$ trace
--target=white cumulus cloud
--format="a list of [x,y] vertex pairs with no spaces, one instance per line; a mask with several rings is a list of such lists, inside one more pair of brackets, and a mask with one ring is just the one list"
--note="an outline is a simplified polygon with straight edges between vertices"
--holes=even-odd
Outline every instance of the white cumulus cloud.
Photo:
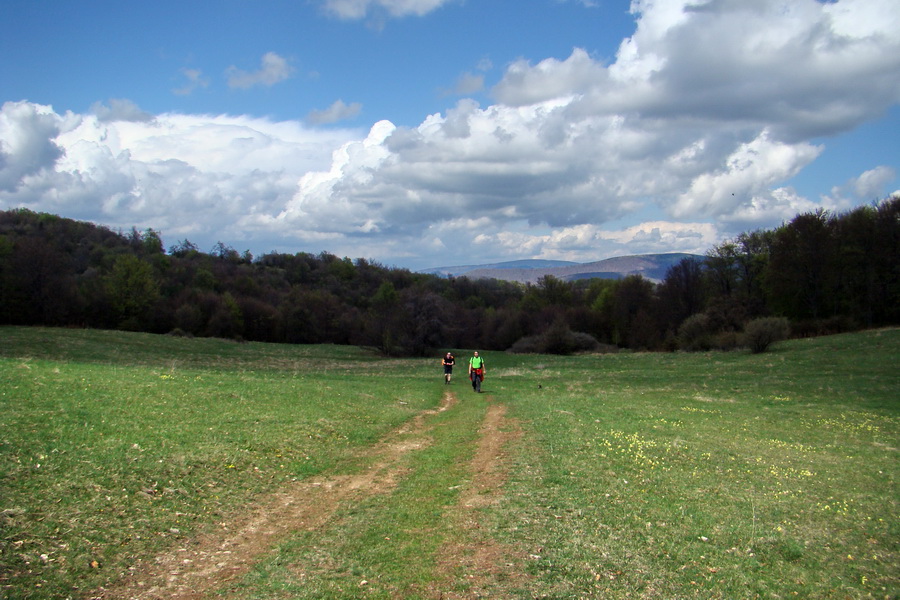
[[234,66],[229,67],[226,72],[227,80],[229,87],[234,88],[247,89],[258,85],[271,86],[287,79],[291,76],[294,70],[286,59],[273,52],[269,52],[262,56],[260,68],[255,71],[245,71]]
[[348,105],[339,99],[326,109],[312,111],[307,117],[307,121],[313,124],[328,124],[337,122],[342,120],[351,119],[359,115],[362,109],[361,103],[355,102]]
[[[856,2],[821,3],[814,0],[699,1],[634,1],[631,8],[639,21],[634,35],[623,41],[615,61],[608,66],[577,47],[568,58],[514,62],[491,92],[498,104],[484,108],[465,99],[444,114],[430,115],[416,128],[399,128],[345,149],[330,170],[309,177],[320,185],[302,186],[285,216],[307,203],[332,206],[329,219],[354,224],[348,231],[382,232],[400,228],[415,239],[435,234],[434,222],[503,222],[508,234],[482,232],[476,239],[503,247],[505,239],[527,254],[544,238],[528,234],[528,228],[592,228],[654,206],[673,219],[703,219],[722,233],[745,227],[771,226],[818,205],[783,185],[822,154],[823,144],[812,140],[851,129],[900,101],[900,41],[889,33],[900,7],[883,4],[859,14]],[[657,228],[629,240],[634,245],[671,239],[673,229]],[[710,239],[708,228],[698,239]]]
[[331,150],[352,136],[349,130],[315,131],[295,122],[280,122],[244,117],[169,114],[157,115],[152,122],[103,120],[94,115],[57,115],[51,108],[27,103],[6,103],[0,112],[0,150],[5,158],[0,164],[0,208],[22,206],[125,228],[133,226],[159,229],[169,238],[187,238],[208,243],[249,240],[257,233],[251,226],[263,216],[279,214],[294,195],[298,181],[304,174],[327,166]]
[[22,186],[27,178],[53,167],[64,151],[54,140],[60,133],[62,119],[53,113],[49,107],[35,105],[23,102],[6,102],[0,112],[0,190],[15,192]]
[[180,71],[186,80],[181,87],[172,90],[175,95],[186,96],[192,94],[196,89],[207,88],[210,84],[210,79],[203,74],[201,70],[197,69],[184,68]]
[[880,200],[883,196],[885,188],[896,176],[896,169],[882,165],[866,171],[844,183],[833,187],[830,194],[821,198],[821,203],[828,208],[842,210],[857,204],[874,202]]
[[422,16],[439,8],[443,5],[456,0],[324,0],[323,5],[326,11],[342,19],[358,19],[366,17],[372,11],[379,10],[385,12],[392,17],[417,16]]
[[111,99],[108,106],[98,102],[93,105],[91,109],[100,122],[121,121],[125,121],[148,122],[154,119],[153,115],[142,110],[132,101],[125,99]]

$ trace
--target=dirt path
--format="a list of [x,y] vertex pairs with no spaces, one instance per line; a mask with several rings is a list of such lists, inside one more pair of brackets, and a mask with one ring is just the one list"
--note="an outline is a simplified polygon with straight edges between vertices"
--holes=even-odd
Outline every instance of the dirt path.
[[509,466],[505,462],[507,445],[521,436],[522,432],[516,423],[506,418],[506,406],[492,403],[480,431],[478,447],[470,466],[472,481],[460,496],[460,501],[447,517],[459,524],[462,534],[458,539],[443,546],[439,552],[441,579],[432,584],[429,595],[437,599],[492,598],[504,598],[505,581],[522,576],[517,568],[515,551],[502,545],[483,531],[479,510],[502,500],[502,485],[506,480]]
[[[406,453],[429,445],[425,417],[452,408],[456,401],[455,395],[447,391],[438,409],[421,413],[373,447],[365,450],[367,456],[375,455],[376,461],[366,471],[353,475],[314,478],[288,486],[262,499],[241,516],[167,554],[134,565],[127,576],[113,586],[97,590],[91,600],[127,599],[134,600],[197,600],[224,583],[247,573],[259,557],[270,550],[282,538],[292,531],[314,529],[321,526],[342,506],[365,497],[389,492],[403,475],[401,459]],[[505,407],[492,404],[480,432],[477,452],[471,466],[473,477],[472,484],[461,496],[459,505],[452,515],[468,533],[478,528],[476,508],[495,502],[499,496],[499,488],[505,478],[505,471],[497,467],[506,443],[519,434],[505,426]],[[442,549],[442,567],[448,579],[431,588],[435,598],[462,598],[443,592],[458,575],[452,571],[458,564],[469,577],[472,585],[482,586],[496,574],[505,552],[490,540],[473,534],[468,536],[470,544],[456,544]],[[471,543],[475,543],[473,552],[469,552]]]

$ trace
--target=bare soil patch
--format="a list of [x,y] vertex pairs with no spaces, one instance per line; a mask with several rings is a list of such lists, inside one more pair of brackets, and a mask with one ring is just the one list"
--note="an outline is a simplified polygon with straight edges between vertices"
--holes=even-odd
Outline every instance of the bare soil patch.
[[437,409],[420,413],[366,452],[367,456],[375,455],[376,461],[363,472],[352,475],[314,478],[290,485],[261,499],[244,512],[218,524],[215,529],[152,559],[137,561],[117,584],[96,590],[90,597],[94,600],[122,599],[143,600],[195,600],[226,582],[246,573],[261,555],[271,550],[280,538],[293,531],[322,527],[340,506],[353,499],[385,493],[391,490],[402,475],[401,458],[408,452],[429,445],[425,420],[428,415],[447,410],[456,402],[455,396],[448,391]]

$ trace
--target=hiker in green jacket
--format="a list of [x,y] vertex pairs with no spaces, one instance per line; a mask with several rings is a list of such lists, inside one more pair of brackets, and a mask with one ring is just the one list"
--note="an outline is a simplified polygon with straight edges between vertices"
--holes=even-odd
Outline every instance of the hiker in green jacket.
[[485,372],[484,360],[476,350],[473,356],[470,360],[468,369],[469,377],[472,382],[473,390],[480,393],[481,391],[481,382],[483,381]]

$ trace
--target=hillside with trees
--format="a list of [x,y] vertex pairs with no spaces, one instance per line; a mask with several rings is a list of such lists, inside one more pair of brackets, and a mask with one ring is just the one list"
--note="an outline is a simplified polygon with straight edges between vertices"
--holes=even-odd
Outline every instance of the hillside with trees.
[[616,280],[596,278],[565,281],[549,275],[527,284],[488,279],[449,278],[386,267],[366,259],[343,258],[327,253],[265,254],[257,258],[220,243],[206,253],[186,239],[165,250],[161,235],[154,230],[117,232],[101,226],[22,209],[0,212],[0,324],[103,328],[281,343],[334,343],[376,347],[387,354],[424,355],[446,347],[567,353],[604,347],[655,350],[731,348],[741,344],[745,326],[754,320],[777,317],[788,322],[794,335],[813,335],[900,323],[900,197],[896,197],[836,215],[823,211],[799,215],[776,229],[746,232],[709,250],[702,260],[686,258],[673,265],[659,284],[637,275]]

